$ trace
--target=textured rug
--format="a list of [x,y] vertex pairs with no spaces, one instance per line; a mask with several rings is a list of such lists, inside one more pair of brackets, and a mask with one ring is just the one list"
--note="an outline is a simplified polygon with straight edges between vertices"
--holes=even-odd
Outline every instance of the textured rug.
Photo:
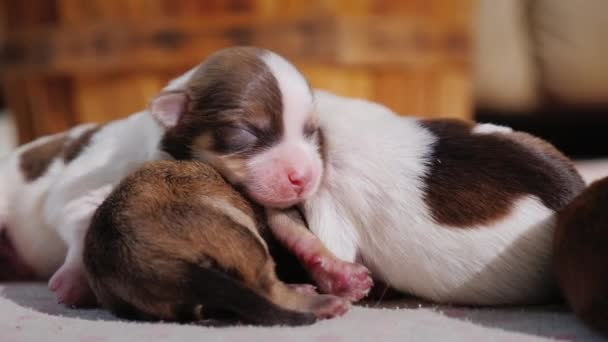
[[603,339],[580,324],[572,314],[562,307],[524,307],[480,309],[428,305],[411,299],[385,302],[380,305],[372,303],[357,307],[341,318],[319,322],[307,327],[282,327],[222,326],[214,322],[205,322],[198,324],[144,323],[122,321],[101,309],[78,310],[70,309],[56,303],[53,296],[47,289],[45,284],[37,283],[0,284],[0,342],[30,341],[93,342],[120,341],[144,341],[148,342],[163,341],[308,341],[327,342],[360,341],[537,341],[547,340],[582,341],[602,341]]

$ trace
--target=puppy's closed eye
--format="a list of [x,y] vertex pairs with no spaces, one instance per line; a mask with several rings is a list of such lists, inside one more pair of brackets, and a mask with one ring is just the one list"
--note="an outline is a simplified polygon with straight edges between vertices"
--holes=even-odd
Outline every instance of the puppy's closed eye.
[[233,153],[245,150],[253,146],[257,142],[258,138],[256,133],[246,128],[230,126],[220,127],[215,133],[216,137],[216,147],[219,152],[226,153]]
[[318,135],[318,132],[319,128],[317,125],[313,124],[306,124],[304,127],[303,131],[303,135],[307,138],[313,141],[315,141]]

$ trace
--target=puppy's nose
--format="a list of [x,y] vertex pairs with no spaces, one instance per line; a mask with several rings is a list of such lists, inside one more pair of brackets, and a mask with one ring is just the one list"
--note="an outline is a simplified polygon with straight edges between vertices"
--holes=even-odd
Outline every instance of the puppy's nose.
[[311,177],[311,171],[292,171],[288,173],[288,179],[293,188],[299,196],[303,191],[304,191],[310,181]]

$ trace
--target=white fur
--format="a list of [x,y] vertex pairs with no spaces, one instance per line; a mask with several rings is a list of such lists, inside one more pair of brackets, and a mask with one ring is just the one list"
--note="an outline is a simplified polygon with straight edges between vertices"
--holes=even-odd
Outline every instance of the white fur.
[[200,65],[197,65],[189,70],[183,74],[172,80],[168,83],[168,85],[163,88],[163,91],[168,91],[183,90],[190,79],[194,74]]
[[[315,145],[302,140],[297,142],[282,142],[248,160],[247,165],[250,179],[246,181],[250,190],[251,195],[262,204],[283,207],[290,206],[300,201],[316,190],[320,182],[322,171],[322,165],[320,160],[314,157],[317,153]],[[305,185],[304,192],[298,195],[293,188],[288,179],[288,174],[292,172],[298,173],[301,178],[310,180]]]
[[325,132],[325,144],[327,152],[325,175],[318,192],[303,204],[305,215],[312,231],[339,257],[347,261],[354,261],[357,256],[376,276],[400,290],[434,300],[472,304],[488,304],[530,302],[548,295],[547,286],[550,282],[549,256],[552,231],[551,211],[533,197],[526,197],[517,202],[510,216],[494,224],[466,229],[443,226],[435,223],[425,202],[423,178],[428,171],[429,158],[436,138],[414,119],[398,117],[384,107],[366,101],[344,98],[318,91],[316,95],[320,123]]
[[475,134],[491,134],[500,133],[507,134],[512,132],[513,130],[509,127],[498,125],[486,123],[482,123],[484,124],[477,124],[473,127],[472,132]]
[[[133,115],[126,119],[106,125],[94,135],[90,143],[77,158],[66,164],[61,157],[55,159],[42,177],[30,182],[26,181],[20,169],[19,163],[22,152],[33,146],[44,143],[53,137],[43,137],[19,148],[1,162],[0,169],[0,197],[0,203],[6,202],[5,218],[10,238],[26,263],[31,266],[39,277],[48,278],[63,263],[80,263],[83,237],[93,212],[114,186],[125,176],[144,162],[165,157],[157,148],[163,130],[147,112],[141,112]],[[69,137],[76,137],[91,126],[83,125],[74,128],[67,132]]]
[[[321,178],[322,170],[322,163],[318,160],[316,146],[303,136],[303,129],[307,120],[315,120],[313,96],[305,79],[291,64],[281,57],[271,52],[263,54],[262,59],[277,80],[282,102],[283,136],[278,144],[250,159],[247,164],[250,178],[247,183],[251,195],[259,202],[266,205],[285,207],[295,204],[316,190]],[[289,174],[300,180],[304,186],[303,192],[298,193],[288,178]]]
[[310,118],[313,113],[313,97],[306,81],[296,68],[282,57],[271,52],[267,52],[262,57],[262,59],[275,77],[282,97],[283,115],[284,135],[286,141],[297,140],[302,140],[302,128],[306,120]]
[[234,222],[248,229],[259,243],[266,248],[267,248],[266,242],[261,237],[256,223],[253,218],[241,210],[224,198],[203,196],[200,198],[202,204],[209,208],[213,208],[229,218]]

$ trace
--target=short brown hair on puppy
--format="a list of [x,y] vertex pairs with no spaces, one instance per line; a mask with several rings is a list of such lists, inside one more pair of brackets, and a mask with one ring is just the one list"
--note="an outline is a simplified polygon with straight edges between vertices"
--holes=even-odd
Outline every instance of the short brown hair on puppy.
[[348,308],[348,301],[333,296],[316,294],[305,287],[290,286],[280,281],[275,274],[275,266],[266,243],[259,233],[263,226],[255,207],[230,186],[213,168],[200,162],[190,161],[159,161],[149,163],[125,179],[97,210],[85,240],[84,261],[89,282],[100,303],[121,317],[186,321],[212,317],[220,313],[232,313],[249,322],[260,324],[285,324],[292,325],[309,324],[320,318],[327,318],[344,313]]
[[554,268],[558,282],[562,290],[564,296],[575,313],[586,323],[604,334],[608,334],[608,177],[594,183],[577,197],[563,210],[558,213],[556,231],[554,242]]
[[287,60],[271,51],[252,47],[232,47],[212,53],[204,62],[187,73],[151,100],[149,112],[166,130],[159,147],[177,160],[196,159],[209,163],[233,184],[240,186],[252,200],[267,207],[288,208],[313,194],[321,183],[323,135],[320,129],[312,90],[305,77]]

